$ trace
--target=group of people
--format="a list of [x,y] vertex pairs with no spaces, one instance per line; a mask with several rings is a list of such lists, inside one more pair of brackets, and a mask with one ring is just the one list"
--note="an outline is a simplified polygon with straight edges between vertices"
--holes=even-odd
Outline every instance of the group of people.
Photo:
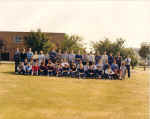
[[55,49],[54,49],[48,53],[44,54],[42,50],[38,53],[36,50],[33,54],[31,47],[26,52],[26,49],[22,49],[21,52],[19,48],[17,48],[17,49],[14,56],[15,66],[15,70],[16,74],[29,75],[42,75],[62,77],[66,77],[81,78],[86,79],[84,78],[97,79],[125,79],[126,73],[127,71],[129,79],[130,77],[130,67],[131,59],[128,55],[124,60],[118,51],[118,56],[114,57],[112,53],[109,54],[105,51],[103,55],[100,55],[97,51],[94,55],[92,52],[88,53],[81,54],[79,50],[77,54],[75,54],[73,50],[69,52],[67,51],[62,52],[61,50],[56,51]]

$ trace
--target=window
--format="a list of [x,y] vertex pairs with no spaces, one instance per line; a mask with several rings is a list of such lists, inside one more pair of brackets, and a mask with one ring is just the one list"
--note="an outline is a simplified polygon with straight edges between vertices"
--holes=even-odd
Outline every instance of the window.
[[22,38],[20,36],[16,36],[15,38],[15,42],[18,43],[19,43],[23,42]]

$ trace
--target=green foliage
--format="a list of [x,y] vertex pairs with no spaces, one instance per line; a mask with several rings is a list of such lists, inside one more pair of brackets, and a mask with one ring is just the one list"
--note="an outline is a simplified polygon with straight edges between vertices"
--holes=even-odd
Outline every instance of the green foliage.
[[82,42],[82,38],[81,37],[77,35],[73,35],[69,36],[70,35],[65,35],[65,40],[61,41],[61,44],[60,49],[64,51],[68,50],[69,51],[74,50],[76,54],[79,49],[82,53],[84,50],[85,50],[82,45],[81,42]]
[[148,46],[144,46],[142,45],[139,51],[139,54],[142,58],[146,59],[147,56],[150,52],[150,50]]
[[44,52],[49,51],[53,46],[54,48],[54,43],[53,43],[49,40],[47,35],[45,33],[41,32],[40,28],[39,30],[36,31],[38,32],[31,31],[29,35],[25,37],[25,43],[28,47],[32,48],[33,51],[38,51],[39,52],[41,50],[46,51]]
[[96,51],[98,51],[102,54],[105,52],[103,51],[107,51],[108,55],[109,53],[113,53],[114,56],[116,56],[119,51],[120,53],[120,54],[123,58],[124,59],[129,55],[131,57],[132,61],[131,60],[131,65],[134,66],[138,63],[136,55],[134,52],[134,50],[130,48],[125,48],[124,43],[125,45],[125,40],[121,39],[123,38],[116,39],[116,41],[114,42],[110,41],[107,37],[104,41],[99,41],[95,43],[93,43],[93,47],[96,53]]
[[99,51],[102,55],[104,52],[105,51],[107,51],[107,53],[111,53],[110,52],[114,54],[114,55],[118,55],[117,54],[124,46],[124,42],[126,42],[122,39],[121,38],[116,40],[116,42],[112,42],[107,38],[103,41],[99,41],[95,43],[93,43],[93,47],[95,51]]

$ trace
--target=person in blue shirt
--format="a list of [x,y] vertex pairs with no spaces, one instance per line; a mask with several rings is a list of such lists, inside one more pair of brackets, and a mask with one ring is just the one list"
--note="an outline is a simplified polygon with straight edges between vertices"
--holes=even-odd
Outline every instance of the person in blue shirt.
[[27,75],[31,75],[32,71],[32,65],[29,64],[31,63],[28,63],[25,68],[26,68],[26,73]]
[[113,62],[114,60],[114,58],[111,52],[108,57],[108,62],[110,66]]
[[85,78],[85,75],[83,63],[82,65],[81,63],[78,69],[78,78]]
[[28,52],[27,53],[27,57],[29,63],[32,57],[33,57],[33,53],[31,48],[30,47]]
[[111,68],[114,73],[113,77],[114,79],[118,79],[119,77],[119,67],[117,63],[116,64],[116,60],[113,60],[115,61],[111,64]]
[[122,55],[121,57],[120,52],[118,52],[118,54],[116,58],[115,58],[117,65],[118,63],[119,69],[120,69],[122,61]]
[[52,52],[51,50],[49,54],[50,60],[53,62],[51,63],[55,63],[56,62],[57,54],[54,48],[53,47]]
[[77,53],[75,57],[76,61],[76,64],[79,64],[80,62],[81,59],[82,61],[82,56],[80,52],[80,51],[79,49],[78,54]]
[[101,56],[99,52],[99,51],[96,52],[95,61],[96,66],[101,58]]

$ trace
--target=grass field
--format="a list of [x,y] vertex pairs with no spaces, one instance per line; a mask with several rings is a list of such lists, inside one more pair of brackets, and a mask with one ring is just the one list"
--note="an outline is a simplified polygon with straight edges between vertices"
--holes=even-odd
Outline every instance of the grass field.
[[13,65],[0,64],[0,119],[148,119],[148,92],[149,84],[148,86],[149,71],[143,71],[143,69],[137,69],[132,72],[132,76],[131,80],[126,79],[121,81],[119,80],[81,80],[66,78],[43,77],[29,76],[25,76],[15,75],[13,72]]

